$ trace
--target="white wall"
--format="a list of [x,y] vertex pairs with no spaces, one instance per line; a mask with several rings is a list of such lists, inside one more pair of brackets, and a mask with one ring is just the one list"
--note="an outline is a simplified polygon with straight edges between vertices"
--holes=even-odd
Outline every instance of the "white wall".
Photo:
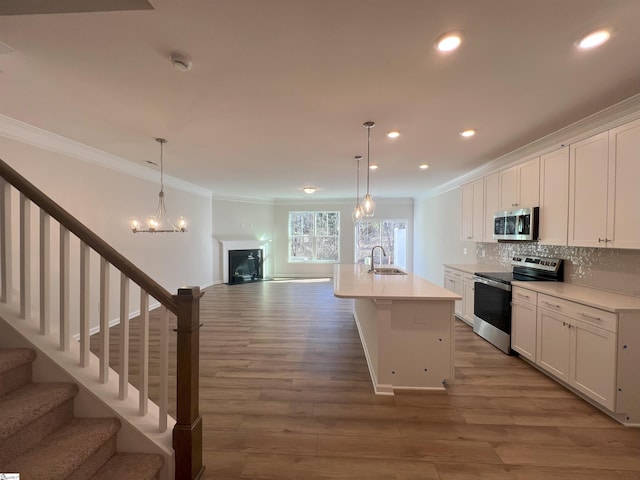
[[[214,239],[213,269],[214,283],[222,283],[223,276],[222,267],[223,261],[221,257],[223,251],[218,240],[265,240],[273,242],[274,214],[273,203],[243,200],[227,199],[222,199],[214,197],[212,201],[212,232]],[[265,252],[264,263],[265,272],[273,272],[273,257],[271,252]]]
[[[329,201],[276,201],[274,208],[274,241],[275,261],[274,272],[275,276],[299,276],[303,277],[322,276],[331,276],[333,271],[333,263],[288,263],[288,217],[290,211],[340,211],[340,263],[345,264],[354,263],[354,238],[355,230],[351,215],[354,207],[354,199]],[[374,198],[376,202],[375,218],[386,219],[408,219],[407,237],[412,239],[413,231],[413,199],[394,199]],[[407,248],[407,265],[411,267],[413,256],[413,246],[410,242]]]
[[[159,184],[122,173],[74,158],[31,146],[21,142],[0,137],[0,156],[6,162],[136,265],[173,294],[179,287],[187,285],[206,286],[212,283],[212,253],[211,198],[165,186],[168,213],[175,218],[183,214],[189,221],[189,232],[182,234],[133,234],[128,225],[133,216],[144,217],[156,211]],[[53,249],[52,258],[52,316],[57,319],[58,303],[57,291],[58,233],[57,223],[52,221],[51,236]],[[36,317],[38,311],[37,240],[32,245],[32,304]],[[79,241],[73,239],[70,246],[72,258],[71,285],[72,294],[77,296]],[[111,268],[111,319],[118,316],[119,272]],[[98,299],[97,282],[92,282],[91,303],[92,325],[97,325]],[[32,237],[38,238],[38,209],[34,206],[32,210]],[[93,252],[91,262],[91,273],[95,279],[99,269],[99,258]],[[132,288],[131,311],[138,309],[138,294]],[[18,274],[17,252],[14,247],[14,285],[17,285]],[[17,212],[18,196],[14,193],[12,201],[13,210]],[[13,228],[13,242],[18,240],[18,225]],[[72,307],[77,310],[77,301],[71,296]],[[72,326],[72,334],[79,330]]]
[[[437,196],[424,200],[417,200],[414,207],[414,256],[413,267],[414,273],[440,285],[443,285],[443,263],[456,264],[476,263],[476,247],[474,242],[460,241],[461,190],[456,188]],[[466,247],[467,254],[463,253]]]

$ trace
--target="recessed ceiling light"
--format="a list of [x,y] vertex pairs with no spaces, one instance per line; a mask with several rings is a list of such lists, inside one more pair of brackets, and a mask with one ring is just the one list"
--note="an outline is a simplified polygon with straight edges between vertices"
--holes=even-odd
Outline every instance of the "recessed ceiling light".
[[427,164],[421,164],[419,167],[420,169],[425,170],[429,168],[429,165]]
[[371,170],[376,170],[378,169],[378,165],[376,164],[371,164],[369,168]]
[[315,193],[316,189],[315,187],[308,186],[303,188],[304,193],[311,195],[311,194]]
[[608,41],[611,35],[610,31],[605,29],[601,29],[603,30],[598,30],[591,33],[582,38],[578,43],[578,47],[582,49],[589,49],[597,47],[603,44]]
[[459,133],[459,135],[466,138],[467,137],[471,137],[475,135],[476,133],[477,132],[473,129],[467,129],[469,130],[465,130]]
[[387,132],[387,137],[392,138],[396,138],[400,136],[400,132],[396,130],[391,131]]
[[436,45],[436,49],[441,52],[446,53],[456,50],[461,45],[462,41],[462,35],[458,32],[450,32],[444,34],[437,39]]

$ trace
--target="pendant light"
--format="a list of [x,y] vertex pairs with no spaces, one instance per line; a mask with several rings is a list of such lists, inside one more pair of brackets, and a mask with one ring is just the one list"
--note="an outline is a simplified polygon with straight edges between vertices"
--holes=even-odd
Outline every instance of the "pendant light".
[[160,191],[158,197],[158,203],[156,213],[148,218],[146,222],[146,228],[143,228],[136,218],[132,219],[131,226],[133,233],[159,233],[186,232],[186,219],[182,216],[178,218],[177,226],[173,224],[167,214],[165,203],[164,190],[164,182],[163,149],[163,145],[168,142],[163,137],[154,139],[160,144]]
[[357,162],[357,183],[356,200],[356,204],[352,213],[352,218],[354,223],[358,223],[361,219],[363,215],[362,207],[360,204],[359,180],[360,176],[360,161],[363,157],[360,155],[358,155],[354,157]]
[[361,205],[364,217],[373,217],[375,210],[375,203],[372,198],[370,194],[370,136],[371,128],[376,124],[372,121],[366,121],[363,125],[367,130],[367,189],[366,194],[363,199]]

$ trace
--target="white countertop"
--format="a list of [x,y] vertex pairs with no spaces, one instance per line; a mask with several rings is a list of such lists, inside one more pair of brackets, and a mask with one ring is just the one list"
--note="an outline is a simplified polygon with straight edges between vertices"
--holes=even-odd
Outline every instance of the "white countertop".
[[460,300],[462,297],[421,277],[408,273],[404,275],[377,275],[368,273],[369,265],[337,264],[334,268],[334,296],[341,298],[358,298],[412,300]]
[[507,272],[512,270],[512,268],[503,266],[498,264],[444,264],[443,263],[444,267],[453,269],[467,273],[472,274],[478,272],[501,272],[505,271]]
[[640,312],[640,297],[627,295],[561,282],[538,282],[512,281],[513,285],[578,303],[611,312],[632,312],[636,311]]

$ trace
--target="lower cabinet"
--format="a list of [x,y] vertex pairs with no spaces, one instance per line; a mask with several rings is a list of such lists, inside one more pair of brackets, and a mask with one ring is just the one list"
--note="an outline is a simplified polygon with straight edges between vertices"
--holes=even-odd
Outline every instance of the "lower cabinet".
[[[615,411],[616,389],[617,347],[616,323],[615,315],[608,312],[594,313],[592,308],[550,297],[540,295],[537,313],[537,335],[536,364],[540,367],[611,411]],[[609,329],[603,328],[593,323],[606,325]]]
[[474,286],[473,275],[470,279],[466,274],[465,276],[463,286],[463,319],[472,326],[474,322]]
[[[444,273],[444,287],[462,297],[464,296],[464,291],[463,280],[464,276],[463,272],[449,268],[445,268]],[[462,318],[463,314],[463,300],[455,300],[455,315]]]
[[511,348],[522,356],[532,362],[536,362],[537,336],[537,293],[518,287],[513,287],[512,294],[512,315],[511,338]]
[[444,287],[462,297],[462,300],[455,300],[455,315],[473,327],[474,315],[474,289],[473,274],[469,274],[459,270],[445,267],[444,272]]

